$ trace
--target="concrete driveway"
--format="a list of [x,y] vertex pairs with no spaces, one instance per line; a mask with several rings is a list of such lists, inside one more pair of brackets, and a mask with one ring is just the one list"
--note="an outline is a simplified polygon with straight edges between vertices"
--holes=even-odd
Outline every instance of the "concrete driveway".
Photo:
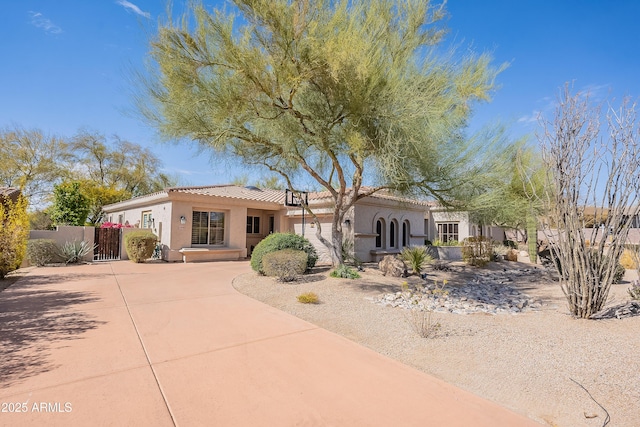
[[225,262],[190,264],[139,264],[123,261],[79,266],[37,268],[0,295],[0,425],[23,426],[125,426],[445,426],[523,426],[539,424],[297,318],[239,294],[231,286],[232,278],[250,270],[247,262]]

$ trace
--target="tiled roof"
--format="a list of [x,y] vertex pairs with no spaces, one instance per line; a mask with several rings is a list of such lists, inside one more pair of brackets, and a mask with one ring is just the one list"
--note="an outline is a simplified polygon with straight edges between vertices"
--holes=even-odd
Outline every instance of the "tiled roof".
[[10,198],[16,197],[20,194],[20,190],[18,188],[10,187],[0,187],[0,197],[5,198]]
[[[380,190],[366,197],[377,199],[391,200],[403,203],[409,203],[423,205],[427,206],[430,202],[395,195],[386,190]],[[328,191],[321,191],[323,192],[309,193],[309,201],[314,200],[331,199],[331,193]],[[360,194],[371,190],[373,188],[364,186],[360,190]],[[350,192],[351,188],[347,191]]]
[[219,185],[217,186],[193,187],[179,187],[167,189],[167,193],[176,192],[191,194],[205,195],[235,199],[257,201],[268,202],[280,204],[284,204],[285,196],[284,190],[261,189],[252,186],[244,187],[233,185]]

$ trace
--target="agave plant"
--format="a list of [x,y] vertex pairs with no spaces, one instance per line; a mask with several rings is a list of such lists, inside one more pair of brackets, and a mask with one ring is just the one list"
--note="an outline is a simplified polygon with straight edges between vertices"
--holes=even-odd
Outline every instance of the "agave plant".
[[426,264],[432,261],[434,259],[428,254],[426,246],[414,246],[410,247],[405,247],[402,251],[401,256],[403,260],[407,262],[415,274],[420,275],[421,272]]
[[71,242],[67,242],[60,248],[61,252],[66,264],[73,263],[77,263],[81,261],[83,257],[90,253],[94,250],[96,246],[92,246],[86,241],[75,241]]

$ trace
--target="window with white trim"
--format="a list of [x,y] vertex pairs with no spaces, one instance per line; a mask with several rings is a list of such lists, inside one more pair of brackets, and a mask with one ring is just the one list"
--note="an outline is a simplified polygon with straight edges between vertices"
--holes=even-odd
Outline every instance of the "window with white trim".
[[193,211],[192,220],[192,236],[191,243],[195,245],[224,245],[224,240],[225,216],[224,212],[213,212]]
[[142,228],[146,229],[152,227],[152,211],[145,211],[143,212],[142,213],[142,219],[141,224],[142,222]]
[[456,223],[437,223],[438,233],[438,237],[441,242],[458,241],[459,239],[459,225],[456,221]]

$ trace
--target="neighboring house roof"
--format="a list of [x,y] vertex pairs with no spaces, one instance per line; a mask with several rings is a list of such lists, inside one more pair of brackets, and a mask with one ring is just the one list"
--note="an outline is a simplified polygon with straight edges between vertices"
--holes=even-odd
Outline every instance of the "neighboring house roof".
[[13,200],[15,202],[18,198],[21,192],[20,189],[12,187],[0,187],[0,200],[4,200],[9,199]]

